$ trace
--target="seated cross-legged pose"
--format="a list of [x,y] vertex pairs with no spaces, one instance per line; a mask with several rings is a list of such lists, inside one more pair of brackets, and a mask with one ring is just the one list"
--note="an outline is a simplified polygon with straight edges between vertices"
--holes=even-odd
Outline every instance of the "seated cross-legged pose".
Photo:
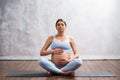
[[[74,76],[74,71],[80,67],[82,63],[82,61],[79,57],[78,51],[77,51],[75,43],[72,37],[70,36],[65,35],[65,32],[64,34],[67,25],[66,22],[61,19],[58,19],[55,26],[56,26],[57,34],[49,37],[48,38],[45,43],[40,52],[40,54],[41,56],[45,56],[51,54],[51,60],[45,59],[47,58],[43,58],[41,57],[39,60],[39,65],[46,70],[47,70],[49,75],[52,75],[53,73],[56,74],[65,75],[69,75]],[[70,54],[70,50],[72,49],[74,55],[71,56]],[[51,49],[48,50],[49,46],[51,46]]]

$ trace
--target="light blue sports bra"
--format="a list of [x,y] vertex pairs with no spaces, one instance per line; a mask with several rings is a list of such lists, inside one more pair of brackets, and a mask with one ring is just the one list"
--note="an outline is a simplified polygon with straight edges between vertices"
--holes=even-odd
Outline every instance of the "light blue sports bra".
[[53,41],[51,45],[51,49],[60,48],[64,50],[66,52],[70,52],[71,47],[68,35],[67,38],[65,41],[61,41],[57,40],[55,36],[54,37]]

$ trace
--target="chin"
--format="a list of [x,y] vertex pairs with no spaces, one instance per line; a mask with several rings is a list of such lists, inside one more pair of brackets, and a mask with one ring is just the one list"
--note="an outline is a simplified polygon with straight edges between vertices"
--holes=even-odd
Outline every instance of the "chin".
[[64,30],[60,30],[60,32],[64,32]]

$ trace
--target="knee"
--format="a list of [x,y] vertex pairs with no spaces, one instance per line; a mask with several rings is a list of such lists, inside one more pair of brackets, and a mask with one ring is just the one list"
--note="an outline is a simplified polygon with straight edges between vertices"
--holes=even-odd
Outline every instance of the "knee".
[[81,66],[82,64],[82,60],[80,59],[75,59],[75,61],[76,65]]
[[38,61],[39,65],[43,65],[45,63],[45,59],[44,58],[40,58]]

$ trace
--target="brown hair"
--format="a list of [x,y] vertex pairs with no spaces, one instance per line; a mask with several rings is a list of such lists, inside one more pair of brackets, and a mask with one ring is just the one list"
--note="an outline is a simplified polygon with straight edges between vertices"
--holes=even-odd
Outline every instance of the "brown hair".
[[58,19],[56,22],[56,27],[57,25],[57,23],[60,21],[64,22],[65,26],[67,26],[66,22],[62,19]]

